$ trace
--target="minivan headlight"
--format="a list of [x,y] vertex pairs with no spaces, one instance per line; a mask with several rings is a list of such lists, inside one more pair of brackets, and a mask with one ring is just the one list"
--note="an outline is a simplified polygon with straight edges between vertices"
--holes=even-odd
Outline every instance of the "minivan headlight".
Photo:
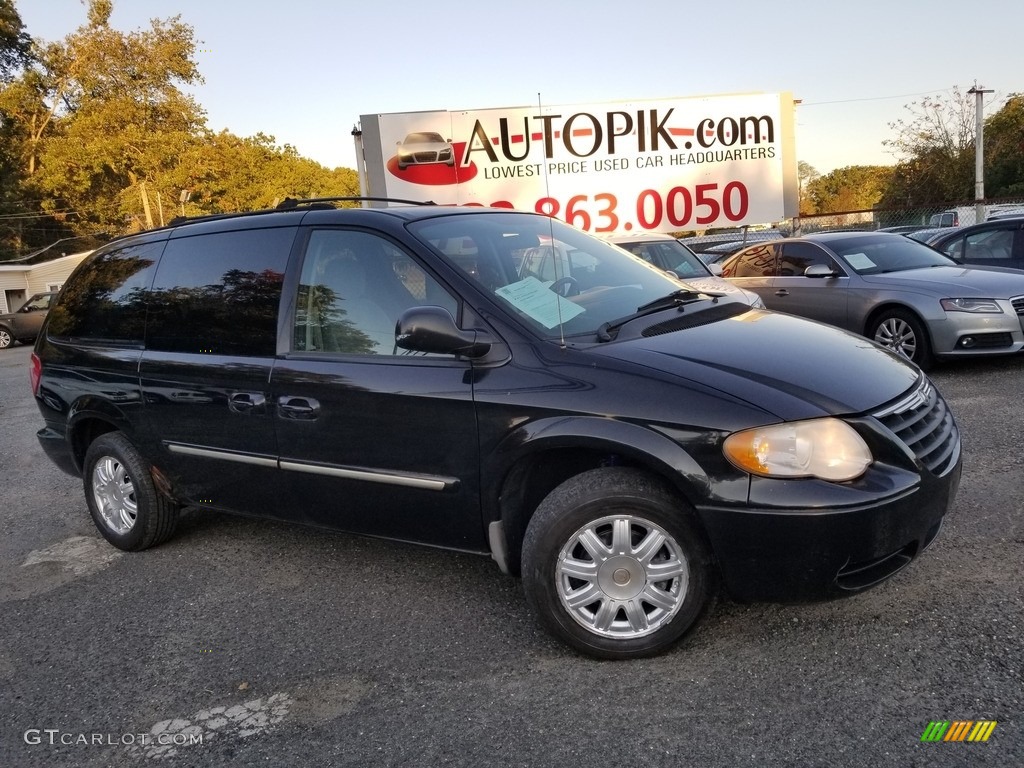
[[984,298],[946,298],[940,300],[940,304],[945,311],[953,311],[973,313],[1002,313],[1003,311],[996,299]]
[[723,450],[729,461],[740,469],[755,475],[778,478],[814,477],[829,481],[842,482],[861,476],[872,461],[870,450],[861,437],[846,423],[832,417],[812,420],[765,426],[734,433],[725,440]]

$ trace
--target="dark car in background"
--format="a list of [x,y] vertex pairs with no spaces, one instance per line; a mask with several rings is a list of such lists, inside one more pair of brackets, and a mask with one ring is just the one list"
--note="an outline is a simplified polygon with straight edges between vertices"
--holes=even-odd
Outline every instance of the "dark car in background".
[[[289,201],[287,209],[207,217],[119,239],[93,253],[69,278],[36,343],[31,370],[32,388],[43,422],[38,441],[57,465],[84,480],[85,503],[101,535],[121,550],[144,550],[172,536],[182,507],[242,513],[490,556],[507,573],[521,575],[527,601],[550,633],[585,654],[618,659],[652,655],[673,646],[712,605],[720,585],[740,600],[810,600],[856,594],[887,579],[920,555],[937,536],[957,491],[962,459],[957,423],[929,378],[905,360],[850,333],[690,287],[631,254],[546,216],[509,210],[428,205],[334,209],[330,201]],[[365,602],[369,613],[383,608],[339,583],[339,599]],[[457,610],[467,597],[454,595],[443,610]],[[402,567],[400,556],[381,567]]]
[[946,226],[944,227],[927,227],[905,234],[909,238],[929,245],[933,240],[949,233],[958,231],[962,228],[954,226]]
[[971,265],[985,265],[1024,270],[1024,215],[1020,216],[995,218],[983,223],[957,228],[930,238],[928,244],[960,263]]
[[1016,271],[965,267],[929,247],[903,235],[886,233],[840,232],[787,239],[750,247],[734,255],[723,266],[723,276],[760,295],[768,308],[831,324],[863,335],[927,369],[934,359],[1016,353],[1024,348],[1024,275]]
[[0,350],[8,347],[15,341],[27,344],[33,342],[37,336],[53,300],[57,296],[57,292],[43,292],[31,296],[16,312],[0,315]]

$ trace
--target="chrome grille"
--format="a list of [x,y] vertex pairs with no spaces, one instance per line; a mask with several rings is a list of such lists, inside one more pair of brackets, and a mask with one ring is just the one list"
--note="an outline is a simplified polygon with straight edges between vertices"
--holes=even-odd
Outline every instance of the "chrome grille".
[[1024,296],[1018,296],[1010,299],[1012,307],[1013,307],[1017,315],[1024,316]]
[[917,388],[906,397],[872,414],[897,436],[931,472],[937,475],[943,475],[957,459],[959,436],[954,420],[945,402],[927,379],[922,379]]

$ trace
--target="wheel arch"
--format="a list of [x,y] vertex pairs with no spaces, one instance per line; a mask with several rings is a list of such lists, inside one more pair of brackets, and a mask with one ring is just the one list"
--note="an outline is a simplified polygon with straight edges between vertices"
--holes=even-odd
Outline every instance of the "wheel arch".
[[86,398],[75,403],[69,411],[68,419],[67,436],[71,449],[73,459],[78,470],[82,470],[86,453],[90,444],[98,437],[109,432],[118,431],[126,432],[129,422],[122,412],[107,401],[96,398]]
[[932,343],[931,332],[927,321],[917,309],[910,305],[905,303],[893,300],[888,300],[872,308],[866,317],[862,331],[862,335],[871,339],[871,330],[881,315],[888,311],[902,311],[913,315],[920,324],[924,332],[928,337],[928,341]]
[[566,480],[585,471],[605,466],[626,466],[644,470],[664,481],[693,506],[695,499],[708,495],[711,482],[706,473],[682,446],[650,428],[609,418],[584,416],[580,417],[557,417],[530,422],[515,429],[489,454],[483,473],[485,527],[500,524],[501,541],[495,542],[494,531],[490,530],[492,556],[506,572],[518,576],[523,538],[529,521],[540,502],[556,487]]

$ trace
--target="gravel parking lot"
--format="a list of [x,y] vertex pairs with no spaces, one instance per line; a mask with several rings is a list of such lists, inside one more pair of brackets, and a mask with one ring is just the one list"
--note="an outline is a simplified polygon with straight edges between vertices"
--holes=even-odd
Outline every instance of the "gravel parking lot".
[[[365,766],[1013,766],[1024,765],[1024,503],[1022,499],[1024,358],[941,365],[932,375],[961,425],[965,455],[964,474],[954,513],[931,550],[888,583],[855,598],[814,605],[743,605],[724,601],[676,650],[657,659],[601,663],[578,656],[544,635],[527,610],[519,582],[502,575],[489,559],[215,514],[188,512],[171,542],[142,554],[124,554],[105,544],[88,517],[80,482],[59,472],[43,455],[34,436],[41,423],[28,386],[29,347],[0,351],[0,520],[0,766],[240,765]],[[921,742],[929,721],[997,721],[987,742]]]

